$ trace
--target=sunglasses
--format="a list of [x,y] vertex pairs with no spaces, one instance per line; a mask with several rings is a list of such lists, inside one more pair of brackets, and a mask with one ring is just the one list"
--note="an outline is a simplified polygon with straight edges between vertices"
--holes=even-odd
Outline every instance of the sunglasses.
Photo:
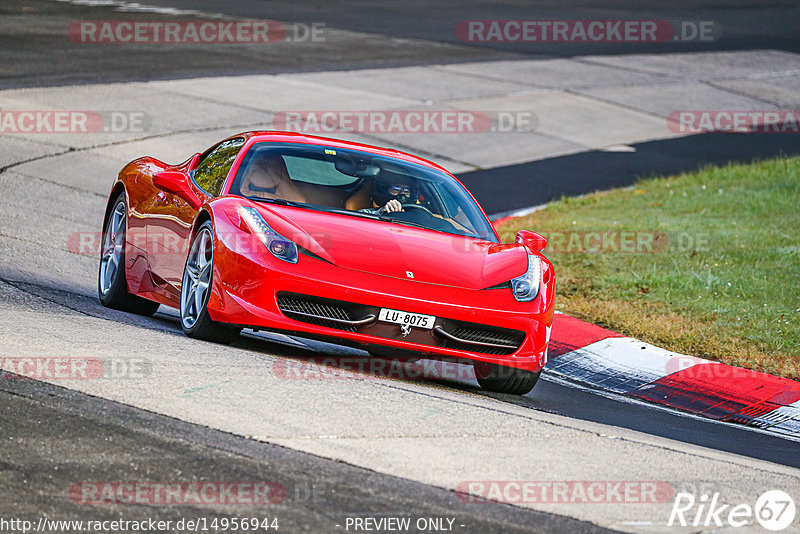
[[405,195],[406,196],[411,196],[412,192],[412,187],[405,185],[400,185],[394,184],[396,185],[391,185],[388,189],[389,194],[393,196]]

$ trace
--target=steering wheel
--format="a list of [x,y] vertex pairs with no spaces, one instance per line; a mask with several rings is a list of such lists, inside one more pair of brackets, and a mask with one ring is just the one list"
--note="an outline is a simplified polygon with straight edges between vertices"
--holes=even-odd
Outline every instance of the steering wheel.
[[427,207],[417,204],[402,204],[403,209],[405,210],[409,208],[420,210],[424,211],[425,212],[429,215],[433,216],[433,214]]

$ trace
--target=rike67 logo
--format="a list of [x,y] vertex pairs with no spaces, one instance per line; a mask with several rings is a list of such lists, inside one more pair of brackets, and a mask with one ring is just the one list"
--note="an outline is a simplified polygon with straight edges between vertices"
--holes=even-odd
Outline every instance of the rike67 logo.
[[748,502],[734,505],[720,503],[720,495],[717,491],[711,495],[704,493],[697,499],[694,494],[681,492],[676,494],[675,501],[668,522],[668,526],[741,527],[756,523],[770,531],[780,531],[785,529],[793,523],[796,513],[795,503],[790,495],[780,490],[771,490],[760,495],[752,507]]

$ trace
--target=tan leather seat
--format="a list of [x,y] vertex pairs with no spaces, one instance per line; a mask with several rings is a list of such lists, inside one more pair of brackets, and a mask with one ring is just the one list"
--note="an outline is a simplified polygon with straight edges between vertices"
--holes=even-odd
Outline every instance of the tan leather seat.
[[292,201],[307,203],[306,197],[291,180],[285,162],[279,154],[272,154],[259,159],[252,163],[240,188],[241,194],[263,198],[281,198]]
[[372,194],[373,190],[373,180],[367,179],[356,192],[347,199],[345,203],[345,209],[355,211],[362,209],[373,208]]

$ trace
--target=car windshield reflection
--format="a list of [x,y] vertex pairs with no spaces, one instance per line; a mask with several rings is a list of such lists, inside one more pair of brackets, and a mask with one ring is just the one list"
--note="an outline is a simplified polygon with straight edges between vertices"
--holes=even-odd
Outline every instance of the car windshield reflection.
[[255,143],[247,152],[238,170],[230,192],[253,200],[392,222],[452,234],[498,242],[489,222],[466,190],[449,175],[436,169],[394,158],[362,152],[315,145],[295,144]]

